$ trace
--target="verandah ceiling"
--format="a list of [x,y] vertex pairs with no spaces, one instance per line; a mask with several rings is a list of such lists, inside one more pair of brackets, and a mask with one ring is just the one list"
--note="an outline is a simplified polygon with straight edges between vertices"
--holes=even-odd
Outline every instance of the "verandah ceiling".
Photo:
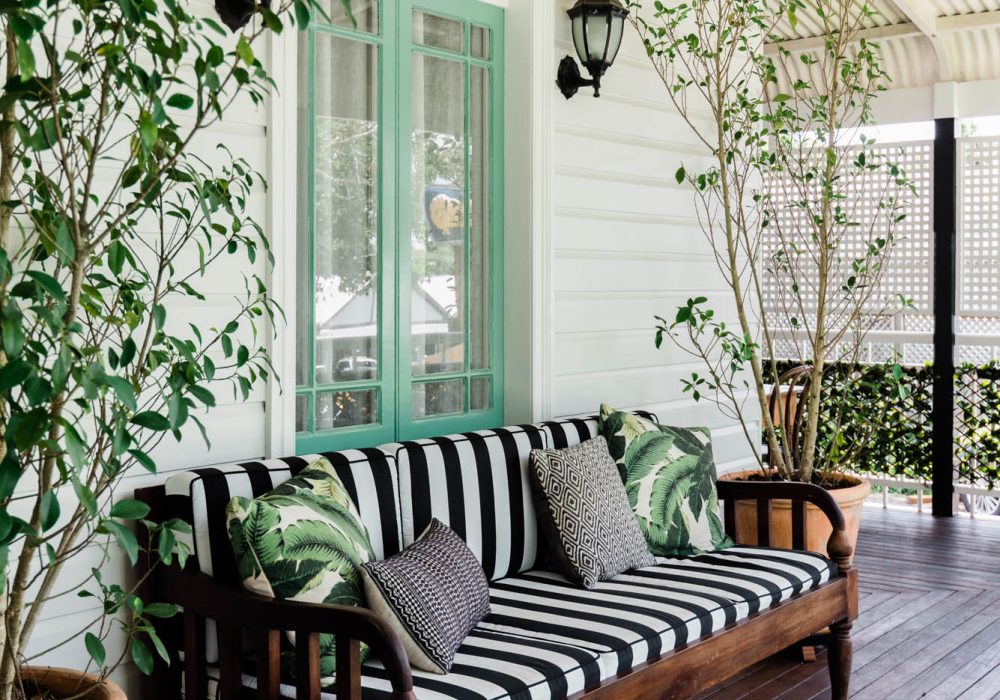
[[[878,16],[866,21],[866,36],[881,45],[885,69],[893,78],[892,89],[920,87],[948,81],[967,82],[1000,78],[1000,0],[868,0],[878,10]],[[810,13],[802,13],[794,30],[786,20],[777,29],[791,51],[803,51],[820,47],[822,29]],[[851,3],[860,4],[860,0],[842,0]]]

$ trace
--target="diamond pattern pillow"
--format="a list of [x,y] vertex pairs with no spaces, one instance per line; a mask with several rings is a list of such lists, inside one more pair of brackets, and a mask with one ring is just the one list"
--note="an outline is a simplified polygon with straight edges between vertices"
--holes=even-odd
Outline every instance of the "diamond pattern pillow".
[[693,555],[732,546],[732,541],[727,537],[720,517],[716,486],[716,473],[709,430],[705,428],[680,428],[663,426],[634,414],[615,410],[606,405],[601,405],[600,432],[606,439],[625,486],[629,502],[651,552],[657,556]]
[[[366,528],[361,522],[357,509],[329,461],[322,457],[297,475],[258,499],[232,498],[227,507],[228,529],[241,579],[246,590],[277,599],[313,603],[365,606],[360,566],[375,559]],[[334,636],[330,634],[320,636],[321,674],[325,685],[333,682],[336,663]],[[295,672],[294,656],[282,654],[286,674],[293,679]],[[362,646],[362,658],[368,655],[368,647]]]
[[367,563],[363,568],[364,585],[370,608],[397,632],[407,652],[411,665],[419,669],[440,674],[448,673],[452,665],[455,653],[472,629],[490,613],[489,588],[485,573],[472,551],[455,532],[435,518],[418,540],[401,552],[384,561]]
[[604,437],[599,436],[574,447],[558,450],[533,450],[530,455],[533,490],[540,527],[547,540],[555,567],[569,579],[590,589],[599,582],[631,569],[655,565],[655,559],[647,550],[645,541],[635,519]]

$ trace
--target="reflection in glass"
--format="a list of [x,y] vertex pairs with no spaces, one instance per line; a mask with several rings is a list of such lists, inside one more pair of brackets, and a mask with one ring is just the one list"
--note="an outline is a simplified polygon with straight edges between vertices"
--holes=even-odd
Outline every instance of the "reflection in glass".
[[[320,5],[328,15],[328,19],[321,16],[316,17],[317,22],[326,23],[370,33],[378,33],[378,24],[379,4],[378,0],[351,0],[350,5],[351,14],[348,13],[342,0],[323,0]],[[354,22],[352,22],[351,15],[353,15]]]
[[413,383],[412,413],[414,418],[420,418],[465,412],[465,379],[460,379],[453,380]]
[[377,395],[376,389],[352,392],[336,392],[317,394],[315,409],[315,431],[319,432],[336,428],[366,425],[378,422]]
[[490,73],[486,68],[472,67],[470,77],[470,179],[471,191],[469,205],[470,236],[469,289],[469,323],[470,367],[475,370],[490,368],[490,298],[491,281],[490,258],[490,227],[491,205],[489,194],[491,186],[489,179],[490,147]]
[[300,395],[295,398],[295,428],[296,432],[303,432],[308,430],[308,396]]
[[413,14],[413,40],[415,44],[461,53],[465,52],[464,37],[464,23],[454,20],[415,10]]
[[412,342],[411,372],[415,376],[439,373],[464,371],[466,364],[465,339],[465,254],[465,112],[464,65],[458,62],[414,54],[413,70],[412,205],[411,253],[413,286],[410,294]]
[[377,49],[365,43],[327,36],[316,36],[316,76],[314,92],[313,207],[313,316],[315,340],[314,381],[316,386],[355,381],[378,380],[379,303],[378,272],[378,117],[375,79],[377,72]]
[[485,59],[491,58],[491,33],[488,28],[473,26],[471,37],[471,48],[472,56],[476,58]]
[[492,378],[488,377],[476,377],[471,380],[471,411],[483,410],[487,410],[493,407],[492,396]]

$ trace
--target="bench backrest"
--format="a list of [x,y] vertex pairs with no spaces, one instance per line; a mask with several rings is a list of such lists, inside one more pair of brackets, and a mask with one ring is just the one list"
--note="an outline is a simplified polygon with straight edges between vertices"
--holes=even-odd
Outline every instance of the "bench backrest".
[[404,547],[412,543],[435,518],[448,525],[464,539],[483,566],[488,578],[494,580],[533,568],[537,558],[538,531],[528,477],[529,451],[548,447],[545,435],[539,427],[529,425],[508,427],[413,441],[382,447],[395,457],[399,472],[403,542]]

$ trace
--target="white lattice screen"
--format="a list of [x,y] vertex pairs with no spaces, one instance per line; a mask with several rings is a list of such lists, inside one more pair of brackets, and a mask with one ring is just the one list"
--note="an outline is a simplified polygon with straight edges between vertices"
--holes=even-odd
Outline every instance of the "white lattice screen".
[[[905,204],[906,219],[896,226],[896,245],[888,268],[884,273],[880,290],[873,296],[868,311],[876,314],[883,310],[886,299],[900,295],[913,299],[915,311],[907,312],[905,319],[877,319],[874,326],[882,332],[903,331],[906,325],[924,326],[926,321],[933,327],[933,142],[922,141],[869,147],[866,152],[892,160],[903,169],[916,189],[916,195],[907,191],[899,193]],[[848,233],[842,245],[842,276],[846,279],[851,261],[863,256],[870,235],[868,226],[875,221],[884,231],[888,225],[878,205],[885,195],[889,175],[880,171],[856,179],[844,188],[845,204],[851,219],[861,223],[857,235]],[[805,212],[789,204],[795,201],[794,182],[788,177],[772,183],[772,191],[782,223],[788,227],[801,226]],[[773,273],[765,274],[765,301],[773,309],[789,308],[793,297],[787,277]],[[874,362],[887,359],[897,351],[907,351],[921,362],[928,348],[916,345],[904,347],[895,343],[877,342],[869,345],[864,358]],[[778,248],[775,238],[765,239],[764,260],[769,261]],[[805,302],[814,308],[816,294],[807,287],[800,286]],[[793,345],[785,344],[777,351],[794,352]],[[860,146],[848,149],[851,156],[859,152]],[[801,352],[791,355],[801,357]]]
[[[958,313],[963,316],[978,316],[993,317],[1000,316],[1000,137],[960,139],[959,152],[960,156],[959,167],[960,189],[959,202],[959,238]],[[996,324],[988,323],[983,327],[968,332],[995,332]]]

